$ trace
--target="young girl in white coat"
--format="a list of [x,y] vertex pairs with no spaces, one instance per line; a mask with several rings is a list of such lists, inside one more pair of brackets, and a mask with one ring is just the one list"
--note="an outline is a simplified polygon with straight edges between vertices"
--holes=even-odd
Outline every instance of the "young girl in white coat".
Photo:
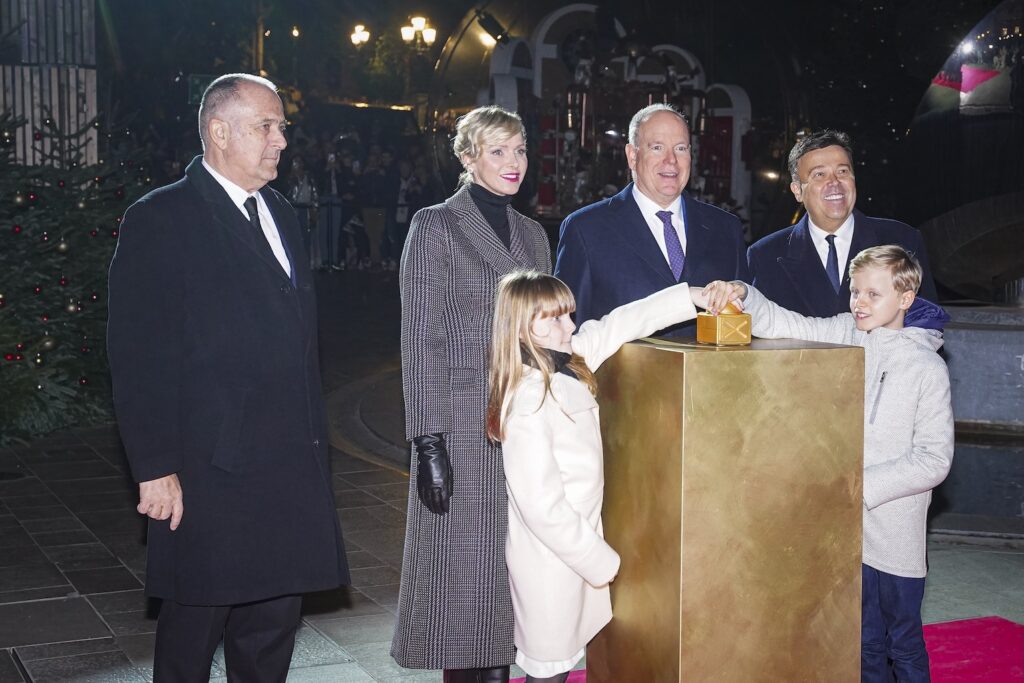
[[[616,309],[600,320],[587,321],[576,334],[570,315],[576,308],[572,292],[558,279],[535,272],[518,272],[505,276],[499,284],[493,326],[487,423],[489,437],[501,442],[509,505],[506,553],[515,622],[516,663],[527,673],[527,683],[562,683],[584,654],[585,646],[612,617],[608,585],[619,571],[620,557],[603,539],[601,516],[603,496],[603,459],[594,371],[624,343],[696,316],[694,301],[705,303],[701,290],[682,283]],[[724,292],[708,307],[718,311],[726,303]]]

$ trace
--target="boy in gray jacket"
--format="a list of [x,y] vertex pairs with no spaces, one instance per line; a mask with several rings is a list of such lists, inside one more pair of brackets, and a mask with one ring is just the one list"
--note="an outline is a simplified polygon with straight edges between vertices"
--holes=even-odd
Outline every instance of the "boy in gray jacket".
[[921,281],[921,268],[917,260],[900,246],[888,245],[863,250],[850,263],[851,313],[827,318],[804,317],[772,303],[753,287],[739,283],[712,282],[704,290],[705,295],[720,287],[731,288],[743,301],[743,309],[752,315],[752,334],[766,338],[791,338],[862,346],[865,350],[865,374],[863,515],[862,682],[889,683],[890,666],[898,682],[930,680],[920,614],[926,571],[926,516],[932,489],[944,480],[952,463],[954,439],[948,371],[936,352],[942,344],[941,327],[949,318],[939,306],[915,297]]

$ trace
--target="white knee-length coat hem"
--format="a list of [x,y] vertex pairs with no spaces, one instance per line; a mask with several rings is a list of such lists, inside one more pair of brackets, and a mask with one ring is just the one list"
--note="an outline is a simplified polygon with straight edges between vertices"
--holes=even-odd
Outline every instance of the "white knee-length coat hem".
[[[523,379],[506,403],[502,456],[510,505],[506,554],[514,610],[516,647],[532,660],[547,661],[571,659],[612,617],[608,584],[619,571],[619,555],[604,541],[601,520],[604,478],[598,403],[583,383],[560,373],[551,377],[550,394],[546,396],[541,372],[525,366]],[[685,282],[619,308],[599,320],[587,321],[572,339],[572,347],[594,371],[624,343],[696,316]]]

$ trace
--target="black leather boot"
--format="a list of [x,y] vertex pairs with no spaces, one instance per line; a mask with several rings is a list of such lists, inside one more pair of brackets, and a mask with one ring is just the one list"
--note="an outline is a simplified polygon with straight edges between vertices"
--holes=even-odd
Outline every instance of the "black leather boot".
[[508,683],[510,674],[510,666],[503,667],[483,668],[479,670],[479,676],[480,683]]
[[443,683],[480,683],[480,669],[472,668],[467,669],[445,669],[443,672]]

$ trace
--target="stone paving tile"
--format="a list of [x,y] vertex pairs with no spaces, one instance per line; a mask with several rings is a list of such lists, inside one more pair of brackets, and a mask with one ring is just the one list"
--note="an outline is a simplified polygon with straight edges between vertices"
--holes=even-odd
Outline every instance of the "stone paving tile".
[[154,618],[157,610],[156,601],[152,601],[152,608],[150,608],[151,601],[146,597],[142,589],[91,595],[86,598],[100,615],[104,615],[152,609]]
[[400,583],[392,583],[361,587],[360,591],[377,604],[388,611],[396,614],[399,601],[399,597]]
[[125,566],[114,567],[63,572],[67,578],[81,594],[85,595],[97,593],[108,593],[135,589],[143,586]]
[[82,479],[96,477],[109,477],[117,474],[119,470],[104,460],[96,459],[95,460],[67,463],[30,464],[29,467],[36,476],[45,481],[56,480]]
[[37,546],[25,544],[11,547],[5,547],[0,550],[0,569],[22,565],[45,563],[47,562],[47,557]]
[[395,501],[400,501],[404,503],[408,501],[410,489],[408,480],[402,482],[364,486],[361,488],[366,492],[384,501],[390,502]]
[[89,446],[79,446],[31,451],[22,455],[18,458],[34,471],[36,465],[41,465],[61,463],[72,463],[92,461],[96,462],[100,460],[97,453]]
[[[374,683],[373,679],[355,663],[335,664],[323,666],[296,668],[289,671],[287,678],[287,683]],[[226,683],[227,679],[221,676],[210,678],[211,683]]]
[[64,585],[42,588],[21,590],[5,592],[0,592],[0,604],[8,604],[51,599],[56,598],[77,597],[77,594],[69,583]]
[[0,481],[0,497],[4,498],[5,502],[12,497],[19,497],[40,494],[48,494],[49,492],[44,484],[37,478],[32,476],[20,479],[5,481]]
[[394,630],[395,618],[392,614],[386,613],[362,616],[323,620],[318,620],[315,625],[318,630],[343,648],[347,649],[354,645],[373,642],[390,641]]
[[28,645],[70,641],[110,636],[110,632],[84,598],[69,598],[58,600],[43,600],[0,605],[0,649]]
[[359,547],[392,566],[400,565],[404,544],[405,536],[404,529],[381,529],[370,531],[356,531],[346,535],[346,542],[351,541]]
[[25,663],[25,667],[34,683],[53,683],[72,680],[76,683],[144,683],[146,679],[122,652],[116,651],[42,660]]
[[117,566],[122,563],[110,552],[106,546],[100,543],[88,543],[75,545],[50,547],[43,549],[46,555],[60,570],[78,570]]
[[68,581],[62,573],[51,563],[45,561],[41,563],[29,564],[0,568],[0,592],[16,591],[67,585]]
[[135,533],[140,534],[145,529],[146,523],[145,518],[131,510],[123,509],[119,510],[82,512],[78,516],[88,528],[98,535]]
[[117,636],[114,641],[141,673],[151,680],[155,643],[155,633],[150,633],[134,635]]
[[400,581],[400,571],[387,566],[380,566],[351,570],[352,585],[361,590],[368,587],[391,584],[398,584]]
[[406,669],[397,664],[390,654],[390,640],[355,644],[348,647],[348,651],[364,670],[376,680],[380,680],[390,677],[412,676],[422,673],[421,671]]
[[129,490],[137,495],[138,488],[131,480],[121,476],[110,476],[79,480],[55,481],[48,484],[49,488],[61,498],[72,497],[79,495],[106,493],[115,493]]
[[303,617],[309,624],[324,620],[384,613],[385,611],[377,604],[364,595],[362,591],[347,586],[338,590],[314,594],[306,596],[303,603]]
[[78,530],[40,533],[32,534],[32,537],[35,542],[44,548],[54,546],[65,546],[79,544],[89,544],[97,542],[96,536],[87,529]]
[[116,652],[120,650],[112,637],[90,639],[40,645],[23,646],[14,648],[20,660],[24,662],[105,652]]
[[378,467],[359,458],[333,450],[331,451],[331,468],[334,475],[354,472],[373,471]]
[[18,667],[13,660],[11,652],[6,650],[0,650],[0,683],[24,683],[24,679]]
[[400,511],[391,506],[385,505],[373,506],[366,508],[367,512],[373,516],[386,527],[405,529],[407,516],[404,508]]
[[343,532],[346,536],[350,532],[372,529],[380,526],[379,518],[371,513],[370,508],[364,507],[346,507],[337,509],[337,514]]
[[380,559],[363,550],[351,550],[346,547],[346,555],[350,570],[385,565]]
[[46,506],[57,506],[64,507],[58,498],[48,491],[42,491],[31,494],[22,496],[5,496],[4,499],[6,505],[14,514],[20,518],[21,513],[27,508],[40,508]]
[[65,505],[54,505],[23,508],[12,508],[12,514],[23,524],[24,522],[40,520],[69,518],[74,516]]
[[61,499],[68,508],[75,512],[86,512],[115,510],[123,512],[132,508],[138,501],[138,491],[125,489],[119,491],[69,495],[61,495]]
[[34,547],[35,543],[25,530],[19,525],[15,527],[0,528],[0,549],[23,546],[30,546]]
[[24,529],[31,534],[62,531],[83,530],[85,529],[78,519],[74,517],[56,517],[56,518],[24,520],[21,524]]
[[339,475],[335,475],[356,486],[360,487],[369,485],[382,484],[404,483],[408,486],[408,477],[403,474],[390,470],[382,468],[360,472],[352,472]]
[[340,509],[357,508],[361,508],[380,504],[380,500],[362,490],[352,489],[353,490],[335,491],[335,496],[336,508]]
[[103,619],[113,634],[119,637],[151,633],[155,633],[157,624],[156,613],[146,610],[138,610],[140,611],[122,612],[102,615]]
[[291,664],[292,667],[307,667],[349,663],[354,660],[349,653],[333,641],[327,638],[309,625],[302,624],[296,635],[296,641]]
[[409,674],[402,676],[385,676],[377,679],[377,683],[441,683],[443,674],[439,671],[419,671],[407,670]]

